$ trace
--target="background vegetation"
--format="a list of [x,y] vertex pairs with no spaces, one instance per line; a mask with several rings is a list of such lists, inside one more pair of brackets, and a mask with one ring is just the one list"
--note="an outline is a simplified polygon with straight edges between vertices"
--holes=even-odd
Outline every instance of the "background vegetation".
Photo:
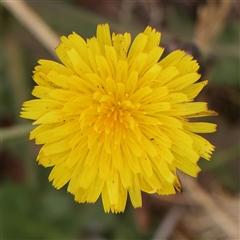
[[[239,1],[206,1],[202,0],[188,1],[142,1],[116,0],[80,1],[76,0],[54,1],[13,1],[3,0],[0,5],[1,21],[1,106],[0,126],[1,130],[1,179],[1,239],[60,239],[64,240],[77,239],[198,239],[239,239],[239,211],[240,189],[239,172],[240,102],[239,27],[240,10]],[[202,80],[209,79],[209,84],[197,99],[209,102],[210,108],[218,112],[220,116],[209,119],[218,124],[218,132],[206,136],[217,148],[210,163],[200,159],[199,163],[203,170],[197,180],[180,174],[183,185],[183,194],[167,197],[143,194],[143,209],[134,209],[128,204],[125,214],[104,214],[101,201],[93,205],[75,203],[72,196],[66,193],[66,188],[56,191],[47,180],[50,170],[37,165],[35,160],[39,149],[33,142],[28,140],[28,132],[32,129],[31,122],[18,117],[23,102],[31,98],[31,91],[34,84],[31,78],[31,73],[39,59],[57,59],[53,51],[57,44],[61,35],[67,35],[74,31],[86,38],[95,36],[96,24],[109,22],[112,32],[131,32],[133,36],[150,24],[162,32],[162,42],[166,53],[179,48],[184,49],[198,59],[201,65]]]

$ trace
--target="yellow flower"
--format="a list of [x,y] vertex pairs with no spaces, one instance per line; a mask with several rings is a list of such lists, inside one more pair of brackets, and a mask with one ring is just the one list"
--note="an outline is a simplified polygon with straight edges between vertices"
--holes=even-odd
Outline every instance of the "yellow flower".
[[63,64],[47,60],[40,60],[34,72],[33,79],[37,84],[32,93],[37,99],[26,101],[23,105],[21,117],[36,120],[32,123],[38,126],[30,134],[30,139],[35,139],[37,144],[43,144],[37,158],[38,162],[45,167],[53,167],[49,178],[55,188],[59,189],[68,183],[67,191],[74,195],[75,201],[93,203],[101,196],[105,212],[123,212],[125,208],[128,194],[134,207],[142,207],[141,191],[163,195],[174,194],[176,190],[181,190],[181,186],[176,173],[177,169],[195,177],[200,170],[197,163],[200,157],[209,160],[214,147],[206,140],[195,133],[207,133],[214,132],[216,128],[215,124],[202,122],[188,122],[189,118],[215,115],[213,111],[208,110],[206,102],[192,102],[208,81],[196,82],[201,77],[197,72],[199,64],[183,51],[178,50],[173,52],[163,59],[159,61],[164,49],[159,46],[161,34],[151,27],[147,27],[144,32],[137,35],[131,45],[131,37],[129,33],[111,35],[108,24],[98,25],[96,37],[85,40],[75,33],[65,37],[61,37],[61,42],[55,51]]

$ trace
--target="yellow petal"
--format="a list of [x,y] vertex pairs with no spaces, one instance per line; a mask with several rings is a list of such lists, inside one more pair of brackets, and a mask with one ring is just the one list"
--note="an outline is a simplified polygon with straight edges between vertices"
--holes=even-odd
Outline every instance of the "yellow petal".
[[197,133],[211,133],[216,131],[216,124],[210,123],[202,122],[186,123],[188,122],[184,123],[184,128],[189,131]]

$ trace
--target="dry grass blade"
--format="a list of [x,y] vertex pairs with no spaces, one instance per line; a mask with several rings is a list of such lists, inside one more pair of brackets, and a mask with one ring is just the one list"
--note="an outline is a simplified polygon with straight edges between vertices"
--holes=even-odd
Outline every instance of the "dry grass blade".
[[6,128],[0,128],[1,135],[1,139],[0,140],[1,144],[6,142],[7,141],[21,137],[29,134],[29,131],[33,130],[33,126],[29,124],[21,124],[23,125],[18,125]]
[[57,34],[51,30],[51,29],[33,10],[23,1],[14,1],[4,0],[6,1],[1,1],[2,5],[10,12],[12,13],[14,17],[26,27],[36,38],[51,54],[55,56],[55,49],[56,47],[59,43],[59,38]]
[[197,181],[183,174],[181,174],[181,180],[183,184],[185,190],[184,194],[187,198],[187,200],[191,201],[193,205],[194,204],[201,206],[209,216],[212,220],[225,234],[228,240],[229,239],[239,239],[239,227],[236,222],[235,222],[223,211],[209,194],[203,190],[199,184],[198,185]]
[[226,24],[227,18],[233,5],[231,4],[233,4],[231,0],[225,1],[226,0],[218,1],[214,1],[208,0],[206,4],[199,9],[198,14],[198,20],[196,24],[194,41],[202,50],[206,52],[208,51],[211,44],[220,34],[224,28],[225,24]]
[[153,238],[153,240],[166,239],[170,238],[169,237],[172,233],[175,227],[175,226],[185,212],[186,208],[185,206],[181,206],[177,204],[170,209],[170,210],[162,222],[160,222],[159,226]]

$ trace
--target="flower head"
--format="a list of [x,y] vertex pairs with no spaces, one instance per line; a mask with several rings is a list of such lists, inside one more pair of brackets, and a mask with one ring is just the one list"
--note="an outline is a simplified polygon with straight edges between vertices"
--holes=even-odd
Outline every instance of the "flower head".
[[174,194],[176,190],[180,190],[181,186],[176,173],[177,169],[195,177],[200,170],[197,163],[200,157],[209,160],[214,147],[206,140],[195,133],[207,133],[214,132],[216,128],[215,124],[202,122],[189,122],[188,118],[193,118],[214,115],[213,111],[208,110],[206,102],[192,102],[208,81],[197,82],[200,76],[197,72],[199,64],[183,51],[178,50],[171,53],[163,59],[159,60],[163,52],[163,48],[159,46],[161,34],[151,27],[147,27],[144,32],[137,35],[131,45],[131,37],[129,33],[111,35],[108,24],[98,25],[96,37],[85,40],[75,33],[65,37],[61,37],[61,42],[55,51],[63,64],[47,60],[40,60],[34,72],[33,79],[37,84],[32,93],[37,99],[26,101],[23,105],[21,117],[36,120],[33,124],[38,125],[30,134],[30,139],[35,139],[37,144],[43,144],[37,158],[38,162],[45,167],[53,167],[49,179],[55,188],[59,189],[68,183],[67,191],[74,195],[76,202],[94,203],[101,196],[105,212],[124,212],[128,193],[134,208],[142,206],[141,192],[156,193],[163,195]]

